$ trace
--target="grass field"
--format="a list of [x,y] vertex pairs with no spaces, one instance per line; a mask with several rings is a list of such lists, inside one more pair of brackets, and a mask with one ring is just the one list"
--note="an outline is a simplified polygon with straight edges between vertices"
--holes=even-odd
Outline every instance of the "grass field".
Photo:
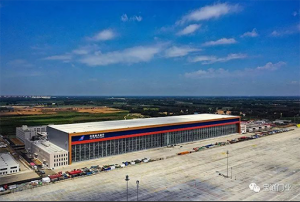
[[[94,113],[72,112],[58,112],[55,114],[32,115],[26,116],[28,115],[16,116],[0,116],[0,134],[11,137],[15,136],[15,128],[23,125],[34,126],[44,125],[51,124],[65,124],[83,122],[101,121],[110,120],[123,120],[124,118],[128,113],[128,111],[120,111],[122,112],[108,113]],[[134,116],[130,116],[125,118],[129,119],[132,118],[137,118]]]

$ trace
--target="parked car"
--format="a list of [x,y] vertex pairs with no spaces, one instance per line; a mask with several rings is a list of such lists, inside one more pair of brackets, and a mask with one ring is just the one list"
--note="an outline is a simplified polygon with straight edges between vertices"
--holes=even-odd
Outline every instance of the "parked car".
[[150,158],[144,158],[143,161],[144,163],[148,163],[150,160]]
[[42,182],[45,183],[50,183],[50,181],[51,181],[49,177],[44,177],[46,178],[42,178]]
[[18,187],[15,185],[12,185],[8,186],[9,191],[10,190],[15,189]]
[[90,169],[99,169],[100,168],[98,164],[97,166],[91,166]]
[[127,161],[122,163],[126,166],[130,165],[129,164],[129,162]]
[[103,165],[102,171],[107,171],[111,170],[111,167],[106,165],[104,167]]
[[39,170],[40,174],[45,174],[45,171],[41,170],[40,171]]
[[140,161],[142,160],[139,159],[135,160],[136,165],[137,164],[142,162]]

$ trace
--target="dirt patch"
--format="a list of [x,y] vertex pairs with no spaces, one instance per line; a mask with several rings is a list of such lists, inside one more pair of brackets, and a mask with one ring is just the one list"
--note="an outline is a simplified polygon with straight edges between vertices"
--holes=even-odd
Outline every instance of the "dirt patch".
[[39,106],[35,107],[23,106],[14,106],[9,109],[4,110],[0,111],[0,116],[4,116],[21,115],[32,115],[51,114],[55,114],[59,112],[67,112],[65,111],[71,112],[69,111],[84,113],[109,113],[122,112],[122,110],[117,109],[113,108],[103,107],[65,107],[61,108],[57,107],[56,108],[52,107],[43,107]]
[[117,109],[113,108],[101,107],[95,107],[91,108],[76,108],[77,112],[90,113],[108,113],[121,112],[122,110]]
[[13,144],[17,146],[24,145],[23,141],[22,143],[18,138],[10,138],[10,140]]

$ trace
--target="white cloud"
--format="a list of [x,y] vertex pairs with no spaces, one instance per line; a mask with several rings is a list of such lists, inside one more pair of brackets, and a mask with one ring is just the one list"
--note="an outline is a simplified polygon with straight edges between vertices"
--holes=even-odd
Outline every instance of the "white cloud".
[[209,61],[216,60],[216,57],[214,56],[197,56],[188,60],[191,62],[198,62]]
[[45,60],[55,60],[68,61],[72,59],[72,55],[70,54],[66,54],[62,55],[58,55],[50,56],[43,59]]
[[10,61],[6,64],[12,67],[33,67],[34,65],[23,59],[18,59]]
[[142,17],[140,16],[135,15],[130,17],[130,18],[126,15],[128,14],[123,14],[121,17],[121,21],[125,22],[130,21],[136,21],[141,22],[142,21]]
[[84,55],[89,53],[89,51],[83,48],[79,48],[72,51],[74,54],[80,55]]
[[272,62],[268,62],[266,65],[257,67],[256,69],[259,70],[268,70],[273,71],[278,69],[287,64],[284,62],[280,62],[273,64]]
[[254,76],[259,75],[262,73],[266,73],[270,71],[273,71],[278,69],[286,64],[285,62],[279,62],[274,64],[270,62],[269,61],[266,65],[259,67],[261,66],[254,68],[248,68],[241,70],[236,70],[232,71],[221,68],[217,69],[210,68],[206,70],[200,70],[193,72],[185,73],[185,77],[190,78],[222,78],[239,77]]
[[300,10],[296,11],[294,11],[292,15],[295,17],[298,15],[300,15]]
[[254,28],[251,32],[247,32],[240,36],[243,37],[257,37],[258,35],[256,28]]
[[299,81],[292,81],[287,84],[298,85],[300,84],[300,82]]
[[202,62],[202,64],[210,64],[218,62],[226,62],[231,60],[242,59],[247,57],[247,55],[245,54],[230,54],[225,57],[222,57],[218,58],[215,56],[197,56],[189,60],[191,62]]
[[281,34],[275,30],[271,33],[271,36],[280,36]]
[[284,28],[282,28],[278,30],[274,30],[270,35],[270,36],[275,37],[279,37],[295,34],[300,32],[300,23],[299,23],[295,25],[294,25]]
[[230,39],[224,38],[214,41],[205,42],[203,45],[204,46],[212,46],[221,45],[234,44],[238,42],[233,38],[228,38]]
[[165,56],[166,58],[179,57],[185,56],[192,52],[201,51],[201,49],[199,49],[188,47],[180,47],[174,46],[172,47],[171,47],[165,50]]
[[142,21],[142,17],[140,16],[133,16],[132,18],[137,21],[139,22]]
[[91,45],[89,45],[80,47],[72,51],[72,53],[76,54],[77,55],[85,55],[91,53],[93,51],[95,51],[99,49],[99,47],[95,44]]
[[128,17],[127,14],[123,14],[121,17],[121,21],[125,22],[128,21]]
[[105,29],[107,30],[103,30],[96,34],[94,37],[90,38],[91,40],[96,41],[103,41],[110,40],[116,37],[116,34],[110,29]]
[[194,72],[188,73],[185,74],[185,77],[190,78],[217,78],[226,77],[230,76],[230,72],[227,70],[221,68],[216,70],[211,68],[210,68],[206,70],[199,70]]
[[225,3],[217,3],[217,4],[206,6],[193,11],[184,16],[183,16],[181,20],[176,23],[179,24],[180,24],[191,21],[197,21],[208,20],[214,18],[218,18],[221,16],[231,13],[237,12],[241,10],[241,7],[238,5],[232,5]]
[[291,14],[295,17],[298,15],[297,11],[295,11]]
[[29,47],[33,50],[38,51],[45,51],[51,49],[51,46],[47,45],[49,44],[46,44],[42,45],[36,45]]
[[81,59],[79,60],[80,62],[90,66],[100,66],[114,64],[122,63],[129,64],[149,61],[157,54],[162,51],[162,46],[160,45],[157,45],[153,46],[138,46],[122,50],[123,51],[116,51],[105,53],[101,53],[97,52],[94,54],[90,54],[85,56]]
[[201,27],[201,25],[199,24],[193,24],[189,25],[182,30],[177,33],[177,34],[181,36],[182,35],[187,35],[193,33]]

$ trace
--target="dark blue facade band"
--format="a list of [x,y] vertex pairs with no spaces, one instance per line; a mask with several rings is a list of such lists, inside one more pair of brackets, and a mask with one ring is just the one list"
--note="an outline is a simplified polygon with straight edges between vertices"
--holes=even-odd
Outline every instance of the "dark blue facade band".
[[[189,124],[183,124],[179,125],[167,126],[151,128],[146,128],[133,130],[123,131],[112,132],[104,133],[104,138],[100,138],[102,139],[120,136],[131,135],[145,133],[153,132],[157,132],[166,130],[170,130],[187,128],[201,126],[207,126],[211,125],[228,123],[235,122],[239,121],[239,119],[229,119],[225,120],[216,121],[208,122],[204,122]],[[91,137],[89,136],[94,134],[88,134],[90,135],[75,136],[72,137],[72,142],[76,142],[88,140],[91,140]],[[97,138],[97,133],[95,136],[96,140]]]

